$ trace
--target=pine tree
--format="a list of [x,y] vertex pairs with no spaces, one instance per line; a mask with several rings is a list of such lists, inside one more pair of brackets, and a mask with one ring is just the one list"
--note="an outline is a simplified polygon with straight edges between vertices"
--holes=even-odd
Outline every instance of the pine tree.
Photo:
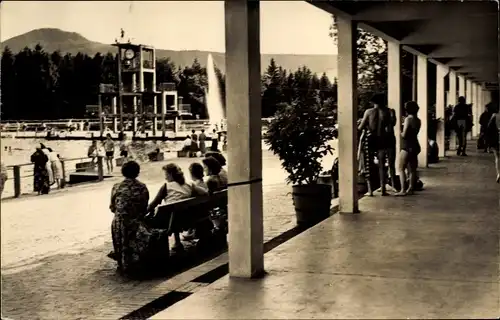
[[319,80],[319,86],[320,94],[319,92],[320,100],[322,102],[331,97],[332,97],[332,85],[329,79],[325,73],[324,72]]
[[156,63],[156,79],[157,83],[173,83],[178,84],[179,80],[175,63],[169,58],[161,58]]
[[293,99],[302,101],[304,103],[316,103],[316,99],[318,96],[317,91],[313,89],[312,85],[312,81],[313,75],[310,69],[305,66],[301,66],[294,74],[293,93]]
[[9,47],[5,47],[2,54],[1,61],[0,83],[1,87],[1,106],[0,110],[2,119],[16,119],[21,115],[22,109],[16,108],[16,93],[15,87],[16,77],[14,65],[14,61],[15,59],[13,54]]
[[283,93],[282,89],[283,79],[283,70],[277,66],[274,59],[272,58],[269,65],[266,70],[262,78],[262,117],[266,118],[274,115],[277,109],[277,107],[283,100]]

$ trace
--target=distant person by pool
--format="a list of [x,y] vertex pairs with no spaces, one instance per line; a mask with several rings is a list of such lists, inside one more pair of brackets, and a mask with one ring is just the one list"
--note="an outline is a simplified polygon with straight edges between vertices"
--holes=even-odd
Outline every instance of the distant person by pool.
[[61,188],[62,172],[62,164],[60,160],[59,155],[50,148],[47,148],[50,153],[49,156],[49,160],[51,167],[54,181],[55,181],[59,190]]
[[48,160],[50,157],[50,152],[46,146],[42,143],[41,142],[40,147],[42,151],[46,156],[47,158],[46,167],[47,173],[49,177],[49,184],[51,185],[55,182],[53,176],[52,167],[50,161]]
[[7,169],[2,161],[1,163],[0,161],[0,197],[3,192],[4,186],[6,181],[8,180]]
[[199,136],[199,148],[203,156],[206,152],[206,143],[207,137],[203,128]]
[[93,140],[91,144],[88,149],[87,156],[92,159],[91,160],[92,164],[94,163],[97,156],[98,151],[97,142],[96,140]]
[[113,159],[115,150],[115,146],[114,142],[111,137],[111,134],[108,133],[106,139],[104,143],[104,147],[105,151],[107,168],[110,174],[113,170]]
[[119,149],[120,147],[120,156],[124,158],[128,158],[130,153],[130,146],[127,140],[127,138],[126,134],[124,134],[121,136],[122,140],[121,138]]
[[31,156],[31,161],[34,165],[34,191],[39,194],[48,194],[50,190],[50,181],[49,174],[47,168],[47,164],[49,160],[46,154],[42,150],[41,148],[37,148],[35,152]]
[[214,129],[213,132],[211,139],[212,139],[211,151],[218,151],[218,144],[219,136],[216,129]]

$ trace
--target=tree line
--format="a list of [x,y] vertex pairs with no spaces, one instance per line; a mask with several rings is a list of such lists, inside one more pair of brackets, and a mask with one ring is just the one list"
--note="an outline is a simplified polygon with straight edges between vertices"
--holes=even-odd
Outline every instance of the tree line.
[[[74,54],[57,52],[47,53],[39,43],[32,49],[27,47],[17,53],[13,53],[8,47],[4,48],[1,59],[1,88],[2,96],[1,115],[3,120],[81,118],[86,116],[86,106],[98,104],[99,83],[117,84],[117,55],[112,53],[98,53],[92,56],[82,53]],[[312,90],[318,93],[321,100],[334,105],[336,98],[336,81],[331,82],[325,73],[320,77],[304,65],[293,72],[284,69],[272,59],[262,78],[262,117],[271,117],[280,103],[290,102],[298,96]],[[191,111],[204,119],[207,115],[204,99],[207,86],[207,70],[195,59],[191,66],[177,66],[170,58],[161,58],[156,63],[156,83],[168,82],[175,83],[179,96],[183,96],[183,103],[191,105]],[[225,102],[225,76],[217,66],[215,72],[220,84],[222,101]]]
[[[85,105],[96,105],[99,83],[117,84],[117,59],[114,53],[98,53],[92,57],[82,53],[74,55],[57,51],[50,53],[43,50],[42,46],[38,45],[33,49],[26,48],[15,54],[6,46],[1,56],[1,88],[2,96],[1,105],[2,119],[43,119],[76,118],[84,117],[86,113]],[[324,74],[319,76],[304,65],[295,71],[285,70],[272,59],[262,77],[261,85],[262,103],[262,117],[272,117],[280,103],[289,103],[298,97],[314,93],[317,99],[331,107],[335,112],[337,99],[337,87],[336,78],[332,81]],[[357,38],[358,94],[358,110],[360,114],[370,105],[369,99],[376,92],[387,92],[387,43],[382,39],[358,28]],[[158,59],[156,66],[157,83],[168,82],[175,83],[179,95],[184,98],[183,103],[190,104],[192,112],[204,119],[207,115],[204,99],[207,83],[207,70],[195,59],[191,66],[178,66],[169,58]],[[402,101],[412,100],[414,70],[412,54],[403,51],[401,56],[402,70]],[[223,104],[225,100],[225,75],[216,66],[215,71],[220,83]],[[330,35],[335,42],[337,37],[336,17],[332,16]],[[429,98],[435,97],[431,91]],[[435,89],[430,84],[429,89]]]

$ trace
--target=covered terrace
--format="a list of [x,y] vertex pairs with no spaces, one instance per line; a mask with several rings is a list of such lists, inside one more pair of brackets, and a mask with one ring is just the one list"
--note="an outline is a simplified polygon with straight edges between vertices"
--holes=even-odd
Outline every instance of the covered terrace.
[[[264,274],[260,91],[259,1],[225,0],[226,56],[226,84],[229,173],[230,183],[240,183],[229,190],[229,275],[157,315],[157,319],[174,318],[426,318],[493,318],[499,315],[499,268],[498,264],[499,192],[495,182],[492,155],[475,153],[469,146],[470,157],[447,158],[429,168],[427,160],[428,92],[428,63],[436,64],[436,112],[438,118],[444,118],[445,105],[456,104],[458,96],[464,96],[474,107],[476,135],[479,115],[498,89],[498,3],[488,1],[308,1],[313,5],[335,15],[338,23],[338,103],[340,186],[339,213],[266,254],[266,275],[260,280],[242,281],[236,278],[255,278]],[[387,197],[364,198],[358,202],[357,185],[357,169],[356,34],[358,26],[388,41],[388,101],[401,120],[401,50],[406,50],[417,56],[417,100],[423,125],[419,137],[422,150],[419,161],[426,190],[416,196],[404,198]],[[444,130],[442,125],[438,133],[440,156],[445,157]],[[400,120],[395,133],[400,147]],[[445,76],[449,77],[449,90],[445,91]]]
[[[388,41],[388,105],[395,109],[399,120],[396,126],[397,147],[400,147],[401,91],[401,50],[407,50],[417,56],[417,101],[420,107],[419,116],[422,122],[419,138],[422,149],[418,164],[427,168],[428,84],[427,63],[436,64],[436,108],[437,118],[444,118],[445,103],[455,105],[458,96],[463,96],[474,105],[475,135],[479,126],[477,120],[485,105],[492,100],[492,91],[498,92],[498,6],[496,2],[484,1],[351,1],[309,1],[310,3],[336,16],[338,25],[338,110],[339,142],[338,147],[340,173],[339,184],[339,211],[343,213],[359,213],[357,186],[357,118],[356,83],[357,79],[356,56],[356,34],[358,26]],[[229,182],[237,184],[229,189],[229,247],[230,275],[234,277],[253,278],[264,272],[263,243],[262,169],[260,91],[260,52],[259,1],[234,0],[225,2],[226,82],[226,92],[228,143]],[[438,134],[440,156],[444,157],[444,126],[440,126]],[[445,92],[445,79],[446,74],[449,78],[449,91]]]

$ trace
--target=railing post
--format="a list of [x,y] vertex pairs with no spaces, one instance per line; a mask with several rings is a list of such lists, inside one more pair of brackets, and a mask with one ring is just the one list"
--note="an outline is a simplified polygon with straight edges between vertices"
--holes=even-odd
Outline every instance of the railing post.
[[103,158],[102,156],[98,156],[98,181],[103,181],[104,177],[103,162]]
[[66,181],[66,175],[65,160],[62,160],[61,158],[60,163],[61,161],[62,174],[62,178],[60,182],[60,187],[63,188],[65,187]]
[[14,183],[14,197],[18,198],[21,194],[21,181],[20,166],[15,166],[13,167]]

